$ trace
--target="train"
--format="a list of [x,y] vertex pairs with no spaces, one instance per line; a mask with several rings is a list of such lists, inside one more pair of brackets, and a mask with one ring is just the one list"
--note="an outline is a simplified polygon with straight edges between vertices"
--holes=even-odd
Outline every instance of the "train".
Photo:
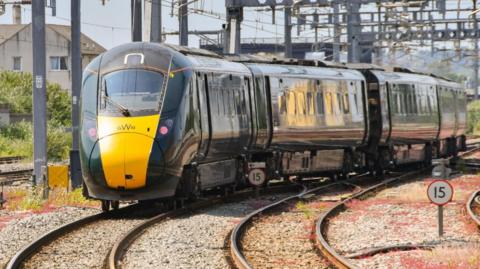
[[197,196],[207,190],[251,185],[263,186],[271,180],[325,176],[345,179],[355,172],[367,171],[379,175],[394,167],[414,163],[427,166],[433,159],[455,155],[466,148],[466,93],[460,84],[432,75],[395,67],[384,68],[365,64],[335,64],[321,61],[284,59],[267,59],[251,56],[221,56],[204,50],[165,44],[135,42],[118,46],[98,56],[85,68],[80,101],[81,112],[80,155],[85,197],[102,200],[102,209],[117,208],[119,201],[130,200],[143,201],[173,199]]

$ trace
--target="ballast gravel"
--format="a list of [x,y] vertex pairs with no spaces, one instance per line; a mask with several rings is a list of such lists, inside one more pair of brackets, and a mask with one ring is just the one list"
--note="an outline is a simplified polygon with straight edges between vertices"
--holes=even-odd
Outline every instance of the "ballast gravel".
[[63,268],[67,269],[104,268],[105,259],[111,248],[118,239],[141,221],[140,219],[113,219],[109,220],[101,220],[88,225],[66,235],[44,247],[26,262],[23,269],[36,268]]
[[270,196],[264,196],[258,200],[252,199],[234,203],[230,203],[197,212],[189,216],[168,220],[151,227],[141,236],[136,240],[128,250],[122,262],[122,268],[229,268],[230,266],[226,258],[229,254],[228,243],[228,237],[230,232],[240,219],[253,210],[287,196],[287,194],[281,194]]
[[[430,245],[441,249],[443,254],[437,257],[461,257],[456,261],[469,262],[470,258],[475,259],[473,265],[460,268],[476,268],[480,265],[479,258],[476,253],[480,253],[480,235],[476,226],[466,214],[465,203],[468,197],[472,192],[480,187],[480,177],[475,175],[463,175],[449,180],[454,189],[454,197],[452,202],[444,206],[444,236],[439,239],[437,221],[438,211],[437,207],[429,202],[425,192],[432,179],[419,180],[388,189],[364,200],[356,200],[347,204],[347,210],[341,213],[330,221],[327,232],[327,237],[331,246],[344,256],[356,256],[360,258],[349,260],[361,268],[439,268],[426,266],[439,259],[431,255],[432,251],[427,250],[405,251],[395,251],[384,254],[380,253],[368,258],[362,255],[376,248],[392,247],[402,245]],[[469,257],[455,254],[459,248],[471,250],[475,253]]]
[[39,214],[28,213],[26,212],[21,214],[17,213],[6,213],[6,210],[0,211],[3,218],[12,218],[7,222],[3,223],[0,229],[0,269],[4,266],[15,253],[34,240],[45,233],[64,224],[86,216],[94,214],[99,212],[99,210],[89,208],[63,207],[55,211]]

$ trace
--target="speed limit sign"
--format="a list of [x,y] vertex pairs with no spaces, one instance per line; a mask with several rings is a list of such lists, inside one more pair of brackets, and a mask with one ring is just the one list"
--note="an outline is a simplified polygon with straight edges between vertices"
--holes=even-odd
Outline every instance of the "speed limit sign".
[[435,180],[428,186],[428,190],[427,191],[429,200],[433,203],[439,206],[441,206],[446,204],[452,200],[453,194],[453,188],[449,182],[444,180]]
[[251,169],[248,174],[249,183],[255,186],[260,186],[263,184],[264,184],[266,177],[265,171],[263,169],[257,168],[253,168],[255,169]]

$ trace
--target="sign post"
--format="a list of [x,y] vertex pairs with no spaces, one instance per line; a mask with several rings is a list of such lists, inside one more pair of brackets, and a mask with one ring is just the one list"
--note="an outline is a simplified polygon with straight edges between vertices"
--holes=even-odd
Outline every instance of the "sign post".
[[438,228],[439,236],[442,237],[443,235],[443,206],[451,201],[453,196],[453,188],[449,182],[445,180],[435,180],[428,186],[427,193],[429,200],[434,204],[438,206]]

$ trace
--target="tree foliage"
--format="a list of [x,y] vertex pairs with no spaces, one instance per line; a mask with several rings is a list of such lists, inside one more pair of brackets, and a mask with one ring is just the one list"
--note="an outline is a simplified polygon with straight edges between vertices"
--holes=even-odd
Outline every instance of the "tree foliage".
[[[67,159],[71,143],[71,137],[69,133],[65,132],[65,127],[71,126],[71,112],[70,97],[69,93],[57,84],[47,83],[47,114],[48,120],[47,149],[48,159],[56,161]],[[22,73],[5,71],[0,73],[0,104],[7,105],[12,113],[32,114],[32,75],[28,73]],[[0,128],[0,156],[19,155],[31,157],[33,153],[33,130],[31,122],[21,122]]]

